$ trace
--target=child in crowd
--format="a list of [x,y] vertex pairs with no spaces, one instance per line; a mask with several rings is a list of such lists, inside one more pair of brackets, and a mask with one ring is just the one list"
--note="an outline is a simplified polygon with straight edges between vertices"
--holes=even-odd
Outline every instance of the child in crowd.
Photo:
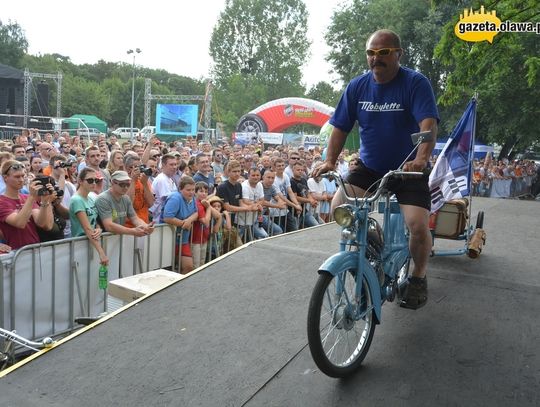
[[187,274],[193,270],[193,258],[190,243],[190,232],[193,224],[198,218],[197,206],[194,198],[195,192],[195,184],[194,179],[188,176],[183,176],[179,182],[180,191],[175,191],[168,197],[163,210],[163,222],[178,227],[177,231],[176,258],[181,253],[180,268],[181,274]]
[[207,199],[208,193],[208,183],[201,181],[195,184],[195,193],[198,216],[198,220],[193,225],[193,232],[191,242],[191,247],[193,258],[193,267],[196,268],[206,263],[208,241],[210,233],[210,222],[213,217],[216,221],[221,219],[221,215],[219,211],[211,207]]
[[224,210],[223,201],[219,196],[213,196],[208,199],[208,201],[211,207],[220,215],[217,219],[213,217],[211,224],[211,229],[212,239],[211,246],[212,258],[218,257],[230,250],[229,245],[231,234],[235,234],[234,242],[235,241],[239,240],[237,232],[234,232],[231,217],[228,211]]

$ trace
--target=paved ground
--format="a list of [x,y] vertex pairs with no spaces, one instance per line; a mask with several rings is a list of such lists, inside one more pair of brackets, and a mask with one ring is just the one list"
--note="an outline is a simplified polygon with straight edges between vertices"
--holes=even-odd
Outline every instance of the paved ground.
[[[540,222],[540,203],[479,198],[474,200],[473,214],[480,209],[486,212],[485,226],[489,241],[478,261],[464,256],[433,258],[430,264],[430,302],[424,309],[412,312],[387,303],[383,309],[383,323],[377,327],[372,346],[363,366],[354,377],[344,380],[330,379],[317,370],[307,349],[305,324],[308,300],[315,280],[317,267],[336,247],[337,226],[330,225],[253,244],[150,298],[18,369],[0,380],[1,406],[155,406],[540,406],[540,353],[538,349],[540,326],[538,322],[540,283],[538,253]],[[456,242],[439,240],[438,247],[456,246]]]

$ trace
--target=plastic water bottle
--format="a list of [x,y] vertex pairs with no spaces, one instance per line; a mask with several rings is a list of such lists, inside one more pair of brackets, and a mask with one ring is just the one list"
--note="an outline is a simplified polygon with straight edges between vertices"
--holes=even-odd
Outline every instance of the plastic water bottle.
[[106,289],[108,285],[108,270],[107,266],[102,264],[99,269],[99,289]]

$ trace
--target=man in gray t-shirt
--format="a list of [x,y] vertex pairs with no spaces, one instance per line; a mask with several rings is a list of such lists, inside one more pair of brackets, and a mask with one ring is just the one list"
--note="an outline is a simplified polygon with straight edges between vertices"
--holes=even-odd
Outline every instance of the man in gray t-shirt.
[[[147,224],[139,218],[135,212],[130,199],[126,194],[132,180],[125,171],[115,171],[111,177],[111,187],[106,191],[99,194],[95,202],[98,212],[100,221],[104,229],[108,232],[119,234],[127,234],[137,236],[143,236],[151,234],[154,230],[153,223]],[[124,226],[127,218],[129,218],[131,222],[135,227],[131,228]]]

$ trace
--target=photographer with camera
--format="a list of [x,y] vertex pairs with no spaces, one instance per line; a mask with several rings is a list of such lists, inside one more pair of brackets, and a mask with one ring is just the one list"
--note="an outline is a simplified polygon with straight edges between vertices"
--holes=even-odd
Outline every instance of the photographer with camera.
[[[71,237],[71,231],[69,217],[69,211],[70,199],[76,192],[76,188],[74,184],[70,182],[67,170],[71,167],[72,163],[67,161],[63,155],[56,155],[51,158],[49,166],[51,167],[51,177],[54,181],[53,185],[57,193],[57,199],[52,203],[55,217],[55,221],[63,230],[63,234],[65,238]],[[56,238],[47,240],[54,240],[62,238],[61,236]]]
[[14,250],[26,245],[41,242],[36,227],[46,230],[51,230],[53,226],[53,216],[52,203],[56,198],[56,193],[51,183],[44,184],[45,179],[36,179],[29,184],[30,195],[18,193],[24,184],[26,175],[24,164],[14,160],[8,160],[1,165],[1,173],[6,186],[4,194],[0,195],[0,229],[8,245]]
[[[131,179],[131,183],[127,192],[127,194],[131,200],[135,211],[140,219],[149,224],[149,209],[154,203],[154,197],[149,178],[153,175],[153,170],[141,164],[141,161],[138,155],[132,154],[127,154],[124,158],[124,167],[126,171]],[[126,227],[134,227],[130,220],[126,218]]]

